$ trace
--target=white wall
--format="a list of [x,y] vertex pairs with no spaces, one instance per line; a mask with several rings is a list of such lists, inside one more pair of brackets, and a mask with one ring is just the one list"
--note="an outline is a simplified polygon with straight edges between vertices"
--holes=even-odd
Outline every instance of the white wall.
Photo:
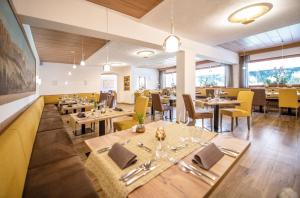
[[[100,67],[82,66],[77,66],[77,69],[73,69],[71,64],[51,63],[43,63],[39,68],[40,76],[42,83],[40,89],[40,94],[43,95],[62,94],[77,93],[81,93],[100,92],[100,79],[101,69]],[[72,74],[70,77],[68,74],[69,70]]]
[[[39,95],[39,88],[37,84],[37,87],[36,94],[8,103],[3,105],[0,105],[0,126],[2,122],[14,114],[27,105],[36,99]],[[38,76],[38,71],[39,59],[34,43],[31,32],[30,28],[28,25],[24,25],[24,29],[26,34],[29,41],[29,43],[33,51],[34,55],[36,59],[36,72]]]
[[110,90],[112,90],[117,91],[118,77],[116,74],[109,74],[105,75],[101,75],[100,78],[100,90],[106,92]]
[[145,77],[146,81],[146,89],[157,89],[159,81],[159,73],[158,69],[146,68],[134,68],[133,71],[133,84],[134,90],[138,90],[139,89],[138,80],[139,77]]

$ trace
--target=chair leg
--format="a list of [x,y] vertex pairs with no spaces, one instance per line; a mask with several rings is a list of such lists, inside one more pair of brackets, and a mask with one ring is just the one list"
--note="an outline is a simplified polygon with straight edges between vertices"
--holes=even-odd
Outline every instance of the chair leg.
[[282,111],[281,107],[279,107],[279,117],[281,117],[281,111]]
[[211,131],[212,133],[213,129],[213,120],[214,119],[210,118]]
[[204,128],[204,119],[202,119],[202,128]]
[[250,117],[248,115],[247,120],[248,131],[249,129],[250,131]]
[[233,132],[233,130],[234,118],[232,116],[231,121],[231,132]]
[[[221,113],[220,118],[220,132],[222,132],[222,125],[223,115]],[[212,120],[212,119],[211,118],[211,120]]]
[[296,121],[298,118],[298,108],[296,108],[296,113],[295,111],[296,115]]
[[236,117],[236,126],[238,126],[238,117]]
[[264,114],[266,114],[266,110],[267,106],[265,104],[264,106]]
[[169,113],[170,121],[172,121],[172,110],[169,110]]
[[152,119],[154,122],[155,118],[155,110],[153,110],[152,115]]

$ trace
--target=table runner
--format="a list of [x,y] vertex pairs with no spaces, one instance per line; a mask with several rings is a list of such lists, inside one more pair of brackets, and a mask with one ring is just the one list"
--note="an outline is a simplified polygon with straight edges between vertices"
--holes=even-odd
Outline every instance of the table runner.
[[[180,160],[200,147],[200,144],[195,144],[188,141],[188,146],[185,148],[174,152],[169,149],[167,145],[175,146],[181,144],[180,137],[192,137],[190,136],[201,138],[201,142],[207,142],[216,136],[216,133],[211,132],[207,132],[201,129],[198,129],[194,127],[190,127],[180,124],[160,122],[156,122],[146,125],[146,132],[130,138],[130,142],[125,147],[137,155],[138,162],[134,165],[122,170],[115,164],[107,154],[107,152],[99,154],[96,152],[92,152],[88,158],[85,165],[97,178],[102,189],[108,197],[119,198],[123,198],[128,196],[128,194],[138,187],[143,185],[173,165],[173,164],[166,159],[155,161],[154,164],[159,166],[148,174],[129,186],[126,186],[119,178],[124,174],[144,163],[147,161],[155,158],[155,152],[158,142],[155,137],[155,132],[158,126],[163,126],[167,135],[166,139],[163,143],[166,151],[169,157],[173,157]],[[141,142],[153,151],[149,153],[137,146],[137,141]]]

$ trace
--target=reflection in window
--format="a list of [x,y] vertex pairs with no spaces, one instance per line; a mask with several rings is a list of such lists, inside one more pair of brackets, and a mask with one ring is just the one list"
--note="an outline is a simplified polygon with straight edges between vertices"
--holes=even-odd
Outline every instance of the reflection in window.
[[249,63],[248,66],[248,75],[249,85],[259,85],[282,84],[300,84],[300,57],[293,57],[295,58],[278,59],[274,60],[264,61]]
[[224,65],[219,67],[205,68],[196,70],[196,86],[206,87],[207,86],[225,86],[225,69]]
[[165,74],[164,75],[165,87],[168,88],[175,87],[176,85],[176,73],[167,73]]

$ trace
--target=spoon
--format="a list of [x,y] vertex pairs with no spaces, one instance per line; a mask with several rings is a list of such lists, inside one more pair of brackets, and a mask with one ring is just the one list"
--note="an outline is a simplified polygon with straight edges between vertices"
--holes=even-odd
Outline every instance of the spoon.
[[144,150],[148,151],[146,152],[151,152],[151,149],[147,147],[142,143],[138,141],[137,144],[139,147],[144,148]]
[[185,166],[180,163],[179,162],[179,167],[183,172],[190,173],[200,179],[204,182],[211,186],[215,185],[214,184],[213,182],[209,181],[208,181],[204,178],[203,177],[203,176],[195,172],[189,168]]

